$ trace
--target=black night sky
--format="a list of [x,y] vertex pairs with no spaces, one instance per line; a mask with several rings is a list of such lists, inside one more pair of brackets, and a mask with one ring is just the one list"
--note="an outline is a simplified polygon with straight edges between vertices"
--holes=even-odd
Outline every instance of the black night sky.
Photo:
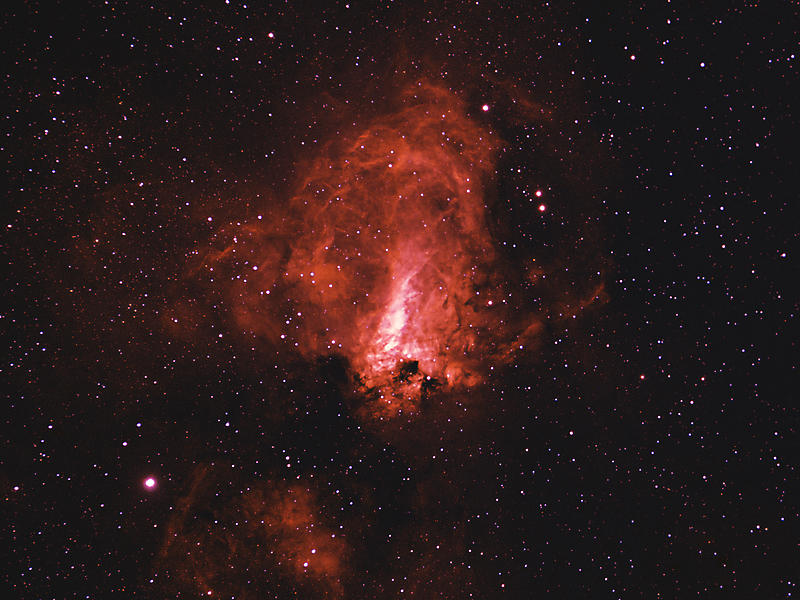
[[3,598],[344,598],[793,598],[798,580],[797,248],[796,80],[800,13],[794,3],[406,2],[109,2],[14,2],[3,8],[2,152],[6,184],[0,245],[5,267],[0,320],[7,351],[0,367],[4,402],[1,464]]

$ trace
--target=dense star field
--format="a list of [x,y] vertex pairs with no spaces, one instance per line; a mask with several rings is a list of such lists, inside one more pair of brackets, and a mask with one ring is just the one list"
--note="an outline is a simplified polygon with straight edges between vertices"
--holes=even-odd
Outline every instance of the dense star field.
[[242,3],[31,2],[4,8],[2,150],[6,184],[1,243],[5,271],[0,320],[7,351],[0,367],[4,400],[1,465],[3,598],[223,598],[790,598],[798,584],[797,240],[796,79],[800,14],[790,3],[733,3],[725,9],[672,3],[520,2]]

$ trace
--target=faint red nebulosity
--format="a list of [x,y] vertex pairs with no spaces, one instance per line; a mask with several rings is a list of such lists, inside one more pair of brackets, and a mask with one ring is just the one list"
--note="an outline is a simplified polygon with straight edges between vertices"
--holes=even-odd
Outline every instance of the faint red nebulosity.
[[266,493],[260,490],[255,490],[243,498],[244,513],[250,522],[260,524],[266,534],[277,540],[276,547],[283,564],[293,571],[296,577],[309,577],[324,585],[338,596],[341,589],[340,581],[350,549],[341,536],[320,522],[319,511],[314,495],[309,489],[297,485],[286,488],[282,488]]
[[195,590],[198,595],[213,594],[222,597],[264,597],[242,581],[255,576],[255,587],[262,591],[288,586],[301,597],[342,598],[344,593],[343,580],[350,576],[352,549],[342,529],[333,527],[321,506],[317,491],[307,486],[275,481],[249,484],[246,492],[222,499],[216,491],[221,475],[216,468],[201,465],[192,476],[187,493],[179,499],[166,525],[164,539],[157,558],[164,580],[161,584],[179,590]]

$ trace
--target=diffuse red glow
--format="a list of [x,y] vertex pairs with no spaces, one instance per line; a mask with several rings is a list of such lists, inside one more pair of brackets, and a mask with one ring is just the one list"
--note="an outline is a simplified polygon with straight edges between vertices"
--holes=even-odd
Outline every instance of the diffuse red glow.
[[234,494],[227,500],[221,500],[215,491],[221,475],[207,465],[196,469],[186,495],[180,499],[167,525],[167,530],[158,559],[170,584],[182,590],[195,589],[200,595],[216,590],[224,594],[235,593],[239,597],[254,597],[252,591],[242,584],[243,573],[257,573],[260,586],[265,585],[275,590],[288,585],[299,592],[314,592],[314,597],[340,598],[343,592],[342,578],[346,576],[351,549],[341,533],[326,524],[315,492],[305,486],[280,483],[251,485],[246,493]]
[[207,254],[201,269],[215,270],[217,278],[231,282],[230,295],[237,327],[312,357],[336,352],[347,358],[364,385],[378,400],[371,409],[373,417],[385,417],[416,410],[425,386],[467,387],[481,382],[487,361],[507,355],[521,333],[532,330],[532,315],[514,331],[502,300],[505,292],[494,241],[488,227],[486,187],[493,174],[499,139],[490,129],[469,116],[463,103],[453,93],[430,84],[419,84],[407,90],[399,109],[372,122],[347,140],[336,140],[303,169],[306,175],[289,201],[258,219],[223,230],[219,235],[228,244]]
[[311,491],[300,486],[292,486],[288,488],[268,491],[255,490],[243,498],[242,504],[247,520],[275,541],[273,548],[276,553],[278,564],[291,571],[296,578],[309,577],[331,594],[338,597],[341,593],[341,578],[349,550],[344,540],[333,531],[320,523],[319,511]]

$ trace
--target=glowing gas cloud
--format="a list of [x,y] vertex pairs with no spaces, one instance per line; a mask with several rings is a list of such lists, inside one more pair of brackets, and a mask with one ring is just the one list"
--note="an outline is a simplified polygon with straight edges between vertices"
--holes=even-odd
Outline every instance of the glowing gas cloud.
[[[351,126],[296,165],[290,190],[258,204],[252,198],[233,205],[238,214],[231,219],[222,203],[201,216],[212,232],[190,252],[181,293],[171,295],[163,316],[166,334],[184,342],[206,334],[233,338],[232,348],[250,348],[256,369],[281,365],[302,379],[303,368],[314,374],[309,389],[335,381],[350,388],[325,391],[336,403],[334,420],[301,405],[323,398],[316,394],[297,394],[286,412],[278,393],[258,405],[258,409],[283,420],[296,413],[333,427],[345,411],[387,443],[406,461],[426,463],[442,450],[451,416],[465,413],[465,401],[484,402],[490,412],[499,395],[488,393],[494,373],[533,354],[544,331],[575,331],[578,314],[604,296],[594,216],[581,210],[562,211],[556,231],[543,220],[556,211],[557,198],[548,194],[546,210],[538,209],[545,194],[539,173],[528,175],[529,198],[505,199],[500,155],[513,147],[488,125],[502,107],[494,101],[489,111],[436,84],[417,82],[395,97],[376,117]],[[403,589],[446,596],[453,584],[469,587],[479,577],[444,551],[424,551],[429,534],[452,552],[466,553],[466,532],[453,525],[470,520],[458,512],[464,500],[449,474],[419,476],[415,498],[396,515],[409,515],[408,530],[387,528],[385,554],[377,558],[364,551],[381,504],[372,505],[369,486],[355,478],[347,494],[340,494],[341,483],[323,482],[330,460],[310,455],[302,473],[291,479],[265,466],[266,480],[234,483],[233,466],[198,467],[169,521],[158,561],[168,588],[218,596],[257,597],[265,590],[309,597],[351,597],[354,588],[370,597],[385,597],[385,580],[402,582]],[[274,440],[297,425],[280,421],[269,439]],[[300,444],[312,448],[329,443],[315,425],[313,442]],[[529,117],[534,105],[520,101],[516,108]],[[539,165],[527,153],[518,164]],[[575,179],[572,165],[559,167]],[[407,492],[398,487],[398,507]],[[314,361],[331,355],[344,360]],[[269,457],[267,446],[254,451]],[[343,471],[352,479],[349,461]],[[463,441],[448,445],[454,452]]]
[[167,531],[157,560],[164,570],[165,584],[179,590],[193,589],[198,596],[253,597],[259,593],[241,582],[255,575],[258,585],[274,589],[291,588],[307,597],[341,598],[343,593],[341,581],[349,567],[350,547],[341,533],[328,525],[322,516],[317,494],[309,486],[262,482],[249,486],[246,493],[221,495],[216,491],[220,474],[211,466],[203,465],[196,468],[190,479],[187,493],[181,497],[167,525]]
[[221,228],[209,250],[197,251],[201,261],[195,272],[204,272],[226,287],[236,329],[309,357],[338,353],[349,361],[360,383],[375,399],[372,416],[382,418],[416,411],[426,394],[439,387],[455,389],[480,383],[490,363],[502,361],[537,335],[541,325],[534,311],[515,308],[489,224],[489,198],[501,139],[485,124],[470,115],[464,102],[445,88],[421,82],[407,88],[395,109],[329,144],[315,158],[297,168],[302,177],[288,200],[274,203],[256,217]]

